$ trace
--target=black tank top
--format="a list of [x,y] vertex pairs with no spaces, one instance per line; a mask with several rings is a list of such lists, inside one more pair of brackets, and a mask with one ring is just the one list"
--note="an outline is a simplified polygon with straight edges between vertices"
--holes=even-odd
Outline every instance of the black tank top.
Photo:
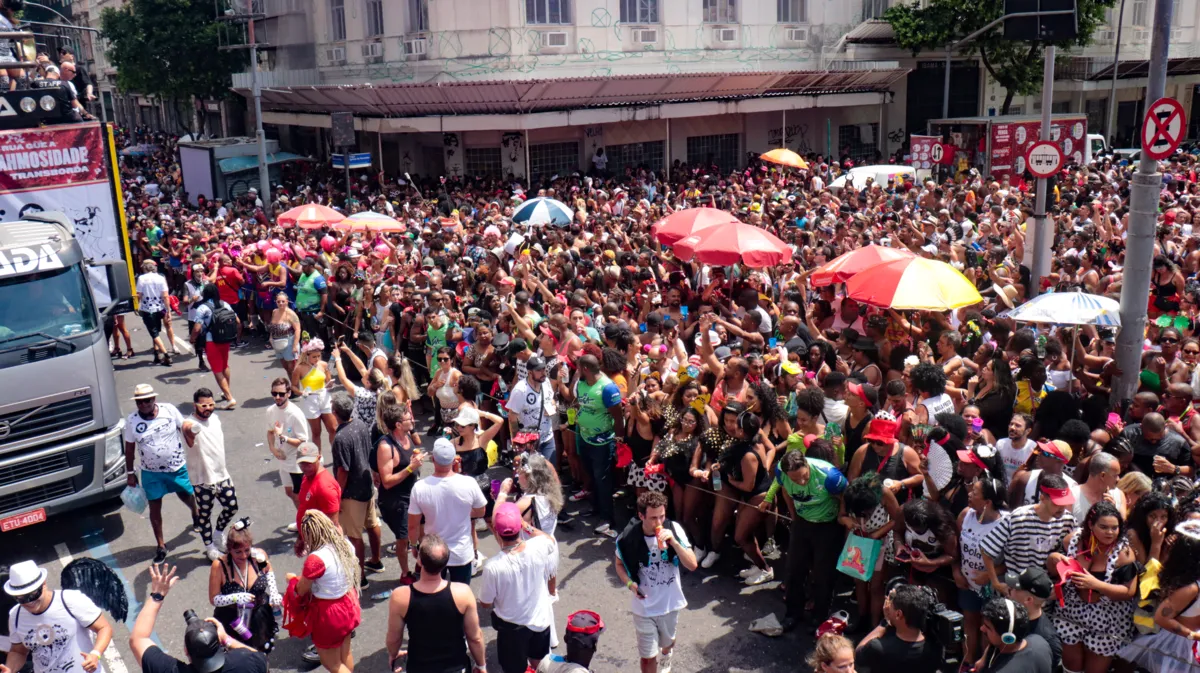
[[446,586],[436,593],[424,594],[411,585],[409,606],[405,619],[409,635],[409,645],[406,669],[409,673],[460,673],[470,665],[463,624],[463,615],[456,606],[450,585],[448,581]]

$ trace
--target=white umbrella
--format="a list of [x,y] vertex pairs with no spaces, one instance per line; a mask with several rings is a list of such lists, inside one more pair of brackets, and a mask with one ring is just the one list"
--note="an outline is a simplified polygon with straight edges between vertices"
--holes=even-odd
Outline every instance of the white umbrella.
[[1108,297],[1078,292],[1054,292],[1042,294],[1032,300],[1001,314],[1016,321],[1024,322],[1077,325],[1120,326],[1120,303]]
[[575,212],[565,204],[557,200],[546,197],[537,197],[523,203],[515,210],[511,220],[516,223],[531,225],[553,224],[557,226],[567,226],[571,224]]

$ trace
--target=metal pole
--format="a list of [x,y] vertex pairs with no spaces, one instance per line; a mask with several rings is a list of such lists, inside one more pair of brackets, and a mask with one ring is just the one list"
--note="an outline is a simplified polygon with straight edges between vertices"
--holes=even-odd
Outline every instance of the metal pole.
[[1113,63],[1113,70],[1112,75],[1105,137],[1111,146],[1115,147],[1114,130],[1116,111],[1116,97],[1118,66],[1123,24],[1123,17],[1125,6],[1125,0],[1121,0],[1120,4]]
[[[532,192],[532,167],[530,161],[530,154],[529,133],[527,128],[523,129],[524,135],[525,172],[525,177],[528,189]],[[524,119],[523,122],[524,127]]]
[[781,148],[787,148],[786,138],[787,116],[787,112],[786,108],[782,110],[782,117],[781,140]]
[[953,45],[947,47],[946,52],[943,91],[942,119],[949,119],[949,100],[951,81],[951,58]]
[[[1036,223],[1036,227],[1032,241],[1033,249],[1030,286],[1026,291],[1031,299],[1040,293],[1040,280],[1047,275],[1053,237],[1053,224],[1046,211],[1048,184],[1048,179],[1038,178],[1036,185],[1036,192],[1034,216]],[[1042,118],[1039,139],[1043,141],[1050,140],[1051,135],[1054,71],[1056,48],[1052,45],[1044,48],[1044,70],[1042,94]]]
[[256,135],[258,154],[259,191],[263,201],[265,214],[270,218],[273,210],[268,166],[265,145],[265,134],[262,122],[261,89],[259,78],[259,67],[257,57],[257,46],[254,29],[254,19],[249,19],[248,24],[248,35],[250,46],[252,86],[256,127]]
[[347,192],[345,206],[348,211],[350,203],[351,196],[351,181],[350,166],[349,168],[351,146],[343,146],[342,148],[345,182]]
[[666,125],[665,148],[665,171],[668,178],[667,182],[669,182],[672,168],[670,119],[668,116],[665,120]]
[[[1121,327],[1116,344],[1117,365],[1122,374],[1113,384],[1111,399],[1113,403],[1132,398],[1136,390],[1146,323],[1159,194],[1162,184],[1157,162],[1143,151],[1131,188],[1129,227],[1127,232],[1124,274],[1121,291]],[[1172,22],[1173,0],[1156,0],[1148,81],[1145,99],[1152,102],[1164,96],[1165,91],[1169,33]]]

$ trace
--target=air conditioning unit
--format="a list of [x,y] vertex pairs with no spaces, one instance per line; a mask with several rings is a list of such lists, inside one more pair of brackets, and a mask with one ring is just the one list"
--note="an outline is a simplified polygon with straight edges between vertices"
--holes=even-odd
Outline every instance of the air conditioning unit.
[[564,48],[568,46],[568,34],[565,32],[557,31],[555,32],[545,32],[541,33],[541,46],[544,48]]
[[723,43],[733,43],[737,41],[738,37],[738,32],[736,28],[715,28],[713,35],[715,41]]
[[789,28],[786,32],[786,39],[790,42],[807,42],[809,38],[809,28]]
[[404,48],[405,57],[417,57],[426,55],[427,51],[428,42],[427,38],[421,38],[408,39],[403,42]]
[[345,47],[329,47],[325,49],[325,60],[330,64],[344,64],[346,60]]
[[1150,43],[1150,31],[1147,29],[1140,29],[1132,31],[1132,40],[1134,44]]
[[364,60],[368,62],[376,62],[382,60],[384,53],[384,46],[382,42],[366,42],[361,45],[361,49]]
[[1115,30],[1098,30],[1094,32],[1093,41],[1097,43],[1103,43],[1112,42],[1115,38]]
[[633,31],[633,39],[635,43],[642,44],[654,44],[658,42],[659,36],[659,31],[656,29],[642,29]]

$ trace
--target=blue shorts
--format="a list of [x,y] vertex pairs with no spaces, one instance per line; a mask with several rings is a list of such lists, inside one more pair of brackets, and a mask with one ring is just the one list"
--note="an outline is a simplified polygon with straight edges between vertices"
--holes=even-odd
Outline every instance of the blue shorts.
[[188,475],[187,467],[185,466],[174,472],[153,472],[141,470],[141,484],[148,500],[152,501],[161,499],[169,493],[193,495],[193,488]]
[[977,591],[969,589],[958,589],[958,605],[960,610],[967,612],[980,613],[983,605],[986,601]]

